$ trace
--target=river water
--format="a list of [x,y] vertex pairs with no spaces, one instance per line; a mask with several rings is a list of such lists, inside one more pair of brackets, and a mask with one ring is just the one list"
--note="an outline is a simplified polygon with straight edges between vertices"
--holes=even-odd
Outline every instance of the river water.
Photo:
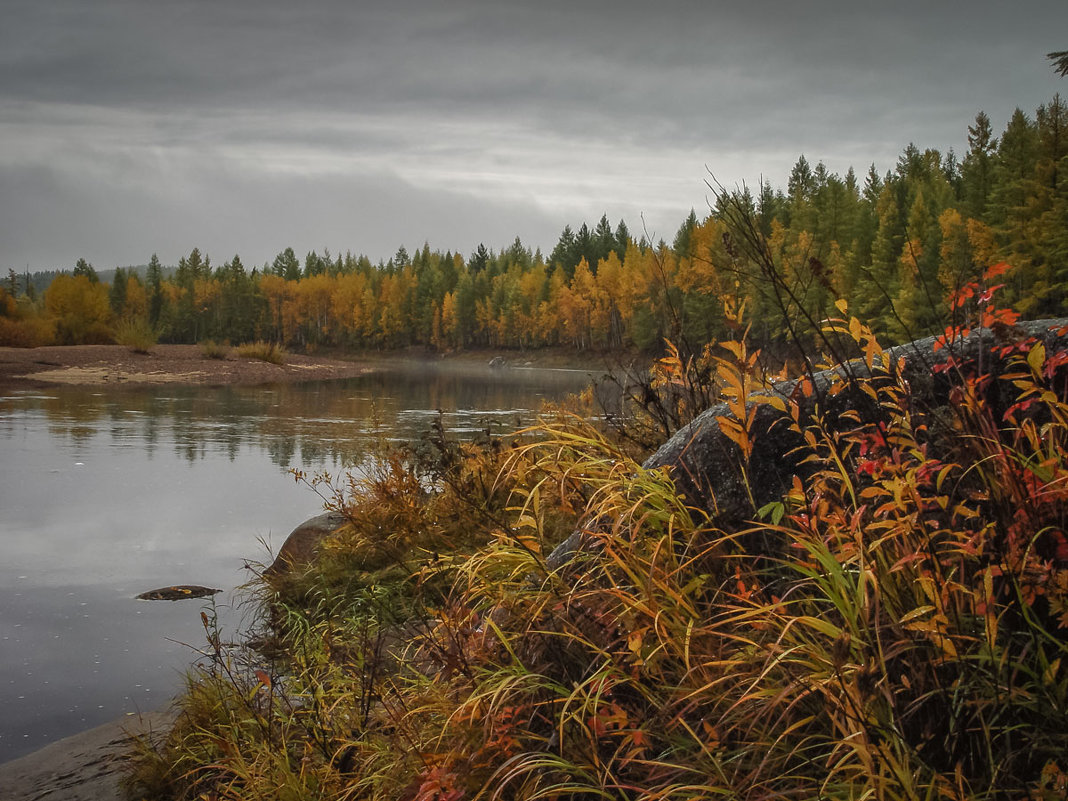
[[[289,469],[335,472],[365,464],[375,443],[383,439],[409,441],[425,433],[440,412],[445,429],[469,437],[484,429],[505,430],[530,423],[543,401],[559,399],[588,385],[590,376],[580,371],[462,367],[421,363],[389,365],[358,379],[260,387],[61,388],[0,394],[0,762],[28,753],[58,739],[126,715],[163,707],[181,686],[183,673],[205,640],[200,611],[216,612],[229,628],[241,627],[238,586],[252,577],[246,563],[266,563],[297,523],[321,511],[321,499],[291,476]],[[171,584],[199,584],[226,590],[213,601],[137,601],[136,594]]]

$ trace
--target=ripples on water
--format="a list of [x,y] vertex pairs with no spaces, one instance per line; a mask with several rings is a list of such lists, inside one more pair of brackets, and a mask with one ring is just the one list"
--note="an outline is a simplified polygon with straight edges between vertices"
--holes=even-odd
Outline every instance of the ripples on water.
[[17,757],[56,739],[124,715],[162,707],[181,684],[181,672],[204,640],[199,614],[203,601],[149,602],[132,600],[139,592],[171,584],[203,584],[228,590],[214,599],[226,626],[240,625],[231,590],[249,578],[245,560],[265,562],[295,525],[320,510],[321,501],[288,473],[288,468],[337,471],[364,463],[377,441],[408,441],[426,432],[440,412],[443,427],[460,436],[528,425],[543,401],[559,399],[586,386],[589,376],[579,371],[453,369],[421,364],[389,368],[357,379],[260,387],[116,389],[62,388],[0,396],[0,622],[0,697],[6,699],[0,721],[0,762]]

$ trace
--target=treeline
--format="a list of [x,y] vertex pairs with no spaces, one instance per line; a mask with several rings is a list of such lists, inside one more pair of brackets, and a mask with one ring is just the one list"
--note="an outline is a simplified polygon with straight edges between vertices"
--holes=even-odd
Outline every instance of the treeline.
[[842,298],[885,339],[908,339],[943,327],[948,312],[944,298],[999,260],[1015,266],[1007,294],[1015,309],[1028,318],[1063,313],[1068,299],[1068,108],[1058,95],[1030,116],[1017,108],[999,137],[984,112],[968,128],[968,151],[962,156],[908,145],[893,169],[881,175],[873,165],[861,179],[851,168],[843,177],[800,157],[782,191],[762,181],[756,188],[717,193],[709,214],[701,219],[692,211],[670,242],[635,239],[621,221],[614,229],[604,216],[595,226],[566,227],[548,257],[516,241],[499,252],[480,247],[468,257],[424,247],[410,255],[403,246],[391,260],[374,264],[364,256],[310,252],[302,261],[288,247],[271,262],[249,271],[237,256],[217,266],[195,247],[168,276],[154,255],[144,278],[120,268],[108,285],[82,260],[71,274],[59,274],[41,296],[22,292],[14,271],[0,294],[0,344],[107,342],[123,322],[142,321],[168,342],[269,340],[294,347],[395,348],[418,346],[439,349],[569,346],[581,349],[657,348],[665,338],[696,346],[727,334],[723,302],[746,302],[758,339],[768,343],[810,328]]

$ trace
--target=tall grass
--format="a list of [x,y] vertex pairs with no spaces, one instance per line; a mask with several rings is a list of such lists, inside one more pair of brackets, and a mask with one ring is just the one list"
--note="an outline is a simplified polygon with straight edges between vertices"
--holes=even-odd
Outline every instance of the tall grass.
[[114,337],[117,344],[125,346],[135,353],[148,354],[158,341],[158,335],[152,325],[143,317],[125,318],[117,324]]
[[286,350],[279,344],[270,342],[258,341],[237,346],[237,353],[242,358],[258,360],[278,365],[284,364],[287,354]]
[[[434,471],[398,455],[370,475],[333,483],[326,497],[349,514],[354,526],[326,548],[326,559],[295,587],[259,586],[284,647],[281,659],[226,653],[209,627],[209,649],[181,703],[182,716],[168,743],[143,755],[134,787],[180,798],[502,799],[1031,798],[1064,798],[1068,789],[1068,537],[1068,424],[1063,355],[1032,341],[1014,343],[1010,371],[997,377],[960,363],[950,404],[932,409],[915,396],[860,321],[845,319],[828,324],[866,353],[875,375],[861,380],[882,416],[877,420],[806,418],[780,399],[811,450],[810,468],[778,505],[747,526],[728,530],[684,503],[665,470],[647,471],[581,417],[556,414],[516,441],[489,447],[441,446]],[[744,414],[746,350],[736,346],[716,364],[728,400]],[[584,543],[565,564],[549,568],[548,550],[575,529]],[[783,548],[758,560],[744,546],[771,536]],[[757,435],[740,422],[728,434],[737,441]]]

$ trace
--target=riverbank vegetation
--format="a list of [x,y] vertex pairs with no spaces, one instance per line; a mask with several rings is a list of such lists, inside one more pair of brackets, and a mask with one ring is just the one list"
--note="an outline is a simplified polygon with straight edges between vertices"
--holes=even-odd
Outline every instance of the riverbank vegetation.
[[403,247],[387,262],[376,264],[354,253],[309,252],[302,260],[289,248],[269,263],[249,269],[237,255],[217,265],[197,248],[168,270],[153,256],[143,274],[121,268],[107,285],[83,259],[70,274],[58,274],[43,293],[12,271],[0,292],[0,345],[106,343],[132,320],[152,328],[163,343],[267,341],[302,351],[319,348],[378,349],[421,347],[439,350],[563,346],[586,350],[659,349],[666,338],[692,352],[728,334],[721,299],[726,295],[744,297],[756,323],[752,335],[761,346],[784,341],[797,333],[815,335],[814,323],[834,313],[834,301],[841,298],[887,342],[909,340],[932,331],[949,312],[941,299],[1001,260],[1017,267],[1005,295],[1014,309],[1029,318],[1058,313],[1064,307],[1068,257],[1068,109],[1058,95],[1030,116],[1017,108],[998,137],[982,112],[968,128],[968,151],[962,156],[908,145],[892,170],[837,175],[800,157],[782,192],[765,183],[739,193],[796,303],[786,318],[762,279],[761,265],[735,246],[724,209],[716,203],[703,217],[691,212],[669,243],[602,220],[565,228],[551,253],[533,252],[519,241],[496,252],[481,246],[469,256],[422,247],[410,253]]
[[[984,330],[1005,371],[991,372],[992,359],[943,361],[938,373],[952,384],[948,403],[933,404],[910,386],[874,331],[842,301],[819,328],[832,355],[808,351],[814,369],[854,356],[869,370],[841,373],[872,402],[873,418],[802,412],[806,381],[777,393],[748,344],[743,300],[728,306],[731,337],[692,361],[673,351],[653,365],[644,391],[608,425],[588,408],[548,411],[536,429],[503,439],[457,444],[438,431],[420,450],[385,449],[369,473],[300,476],[349,519],[307,570],[260,578],[250,589],[264,610],[264,628],[252,647],[232,645],[205,612],[206,648],[179,703],[177,724],[162,745],[144,744],[129,781],[138,798],[469,799],[960,798],[1063,798],[1068,790],[1068,541],[1065,530],[1068,451],[1067,354],[1036,339],[1011,336],[1016,313],[994,303],[1013,281],[1012,271],[998,263],[946,296],[957,316],[934,347],[950,351],[967,334]],[[641,468],[642,451],[618,431],[630,421],[656,427],[669,407],[684,421],[690,416],[676,399],[711,390],[725,401],[718,420],[744,478],[753,452],[752,403],[773,404],[812,455],[779,502],[749,509],[749,522],[730,526],[684,500],[666,470]],[[576,531],[581,545],[562,558],[551,549]]]

